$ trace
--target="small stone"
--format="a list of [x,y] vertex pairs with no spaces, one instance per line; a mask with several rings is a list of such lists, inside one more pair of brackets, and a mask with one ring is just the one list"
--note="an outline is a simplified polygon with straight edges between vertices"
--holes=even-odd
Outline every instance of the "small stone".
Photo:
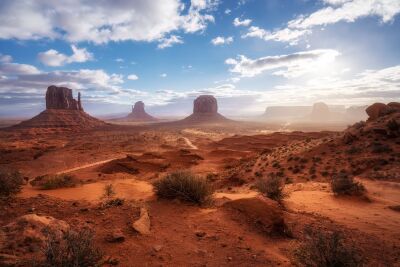
[[206,233],[202,231],[198,231],[194,234],[196,234],[196,236],[201,238],[207,235],[206,234]]
[[139,219],[132,224],[132,227],[138,232],[143,235],[147,235],[150,234],[150,227],[151,223],[150,222],[150,218],[148,214],[148,212],[146,208],[141,208],[140,211],[140,215]]
[[154,247],[153,245],[153,250],[156,252],[162,251],[160,250],[164,247],[161,245],[155,245]]
[[112,243],[119,243],[125,241],[125,237],[121,230],[120,229],[116,229],[106,237],[106,241]]
[[232,261],[233,258],[231,257],[227,257],[228,262],[229,261]]

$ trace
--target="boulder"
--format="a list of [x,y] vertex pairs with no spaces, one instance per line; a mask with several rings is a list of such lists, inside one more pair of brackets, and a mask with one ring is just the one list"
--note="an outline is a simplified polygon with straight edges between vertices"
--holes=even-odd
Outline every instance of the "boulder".
[[371,105],[366,109],[366,113],[368,114],[369,118],[369,120],[374,120],[389,113],[391,109],[388,105],[381,103],[375,103]]
[[202,113],[211,114],[217,114],[218,110],[218,108],[217,101],[215,97],[211,95],[201,95],[194,100],[193,114],[198,114],[196,113],[204,114]]
[[59,220],[49,216],[41,216],[34,214],[28,214],[20,217],[15,220],[1,229],[5,237],[5,243],[3,247],[13,250],[17,249],[26,252],[35,252],[43,248],[49,234],[56,237],[62,238],[63,234],[69,230],[69,225],[65,221]]
[[80,101],[80,92],[78,95],[78,101],[73,98],[71,89],[64,87],[59,87],[52,85],[47,88],[46,97],[46,109],[56,109],[79,110],[83,110]]
[[400,111],[400,103],[398,102],[391,102],[387,104],[387,106],[397,111]]
[[142,207],[140,210],[140,215],[139,219],[134,222],[133,223],[132,225],[133,229],[143,235],[149,235],[150,233],[150,227],[151,223],[150,222],[150,218],[147,209]]

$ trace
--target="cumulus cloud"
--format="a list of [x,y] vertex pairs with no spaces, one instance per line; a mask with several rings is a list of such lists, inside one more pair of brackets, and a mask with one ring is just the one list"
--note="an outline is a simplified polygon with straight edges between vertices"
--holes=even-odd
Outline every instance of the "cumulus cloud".
[[240,20],[240,18],[235,18],[233,22],[234,26],[238,27],[241,26],[249,26],[252,21],[253,20],[249,19]]
[[218,4],[218,0],[192,0],[187,9],[181,0],[141,0],[97,1],[97,2],[81,0],[39,1],[13,0],[3,0],[0,9],[0,39],[34,40],[46,38],[54,39],[58,38],[65,39],[71,42],[78,42],[89,41],[98,44],[114,41],[124,41],[128,40],[139,41],[157,41],[174,31],[182,30],[190,33],[204,30],[209,22],[214,21],[214,17],[210,14]]
[[126,77],[130,80],[138,80],[139,78],[137,75],[133,74],[129,75]]
[[51,49],[47,51],[39,53],[38,55],[38,59],[45,65],[54,67],[58,66],[62,66],[66,64],[77,62],[82,63],[80,62],[85,62],[93,59],[93,54],[87,51],[86,48],[79,48],[74,45],[71,45],[71,47],[73,54],[69,56],[68,56],[57,51],[58,50]]
[[162,49],[173,46],[175,44],[182,44],[183,42],[182,38],[179,36],[175,35],[171,35],[171,36],[164,38],[161,39],[160,42],[157,47],[160,49]]
[[228,37],[225,37],[219,36],[211,40],[211,43],[216,46],[220,45],[229,44],[233,42],[233,38],[232,36]]
[[0,54],[0,63],[4,63],[11,62],[13,60],[11,56],[9,55],[4,55]]
[[338,51],[330,49],[321,49],[315,50],[293,53],[288,55],[270,56],[255,59],[250,59],[240,54],[236,59],[228,58],[225,62],[226,64],[231,65],[230,72],[238,74],[242,77],[252,77],[260,74],[268,70],[275,70],[272,74],[290,78],[294,78],[319,69],[323,65],[331,63],[340,54]]
[[295,19],[288,22],[286,27],[272,32],[256,27],[250,27],[247,33],[242,36],[243,38],[250,37],[254,37],[263,39],[267,41],[271,40],[283,42],[288,42],[293,45],[296,44],[301,37],[311,33],[313,28],[319,26],[324,26],[341,22],[353,22],[364,17],[374,16],[379,17],[382,23],[386,23],[392,21],[396,15],[400,13],[400,1],[396,0],[324,0],[326,6],[308,15],[300,15]]

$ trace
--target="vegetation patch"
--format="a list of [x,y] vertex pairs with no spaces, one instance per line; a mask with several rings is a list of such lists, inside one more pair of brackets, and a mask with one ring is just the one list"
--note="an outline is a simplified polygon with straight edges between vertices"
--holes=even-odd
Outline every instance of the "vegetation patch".
[[19,172],[14,170],[0,169],[0,199],[3,198],[8,198],[13,196],[19,192],[20,192],[22,186],[24,182],[24,180],[22,176]]
[[360,196],[365,194],[366,190],[364,186],[361,183],[354,181],[354,178],[346,173],[342,172],[338,174],[334,175],[331,181],[331,188],[335,195],[347,195]]
[[284,185],[284,180],[280,177],[276,175],[270,175],[270,176],[266,178],[262,178],[257,180],[256,185],[257,190],[265,196],[276,201],[281,202],[285,196],[284,191],[283,193]]
[[210,201],[212,197],[213,191],[211,184],[205,179],[201,177],[195,175],[190,172],[174,172],[169,174],[163,178],[154,183],[155,192],[160,198],[173,199],[177,199],[198,204],[204,204]]
[[35,180],[31,182],[32,186],[38,186],[40,189],[45,190],[49,190],[53,189],[62,188],[75,187],[79,182],[77,178],[75,176],[66,174],[60,174],[58,175],[50,175],[40,176],[36,178],[35,179]]
[[364,261],[365,261],[360,253],[354,245],[345,242],[343,235],[339,231],[327,232],[323,232],[308,225],[305,230],[306,238],[302,245],[296,249],[294,255],[298,263],[304,266],[326,267],[347,266],[363,266]]

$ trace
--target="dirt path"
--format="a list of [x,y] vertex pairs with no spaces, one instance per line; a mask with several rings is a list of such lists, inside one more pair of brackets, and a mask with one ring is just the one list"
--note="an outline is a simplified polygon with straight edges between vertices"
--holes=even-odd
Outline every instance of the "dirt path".
[[199,148],[193,144],[187,137],[183,137],[184,140],[188,146],[192,149],[196,150]]
[[99,161],[92,163],[86,164],[76,167],[64,170],[56,173],[58,175],[60,174],[73,172],[78,170],[87,168],[102,164],[109,162],[114,160],[121,159],[121,157],[114,157],[112,158],[100,161]]

